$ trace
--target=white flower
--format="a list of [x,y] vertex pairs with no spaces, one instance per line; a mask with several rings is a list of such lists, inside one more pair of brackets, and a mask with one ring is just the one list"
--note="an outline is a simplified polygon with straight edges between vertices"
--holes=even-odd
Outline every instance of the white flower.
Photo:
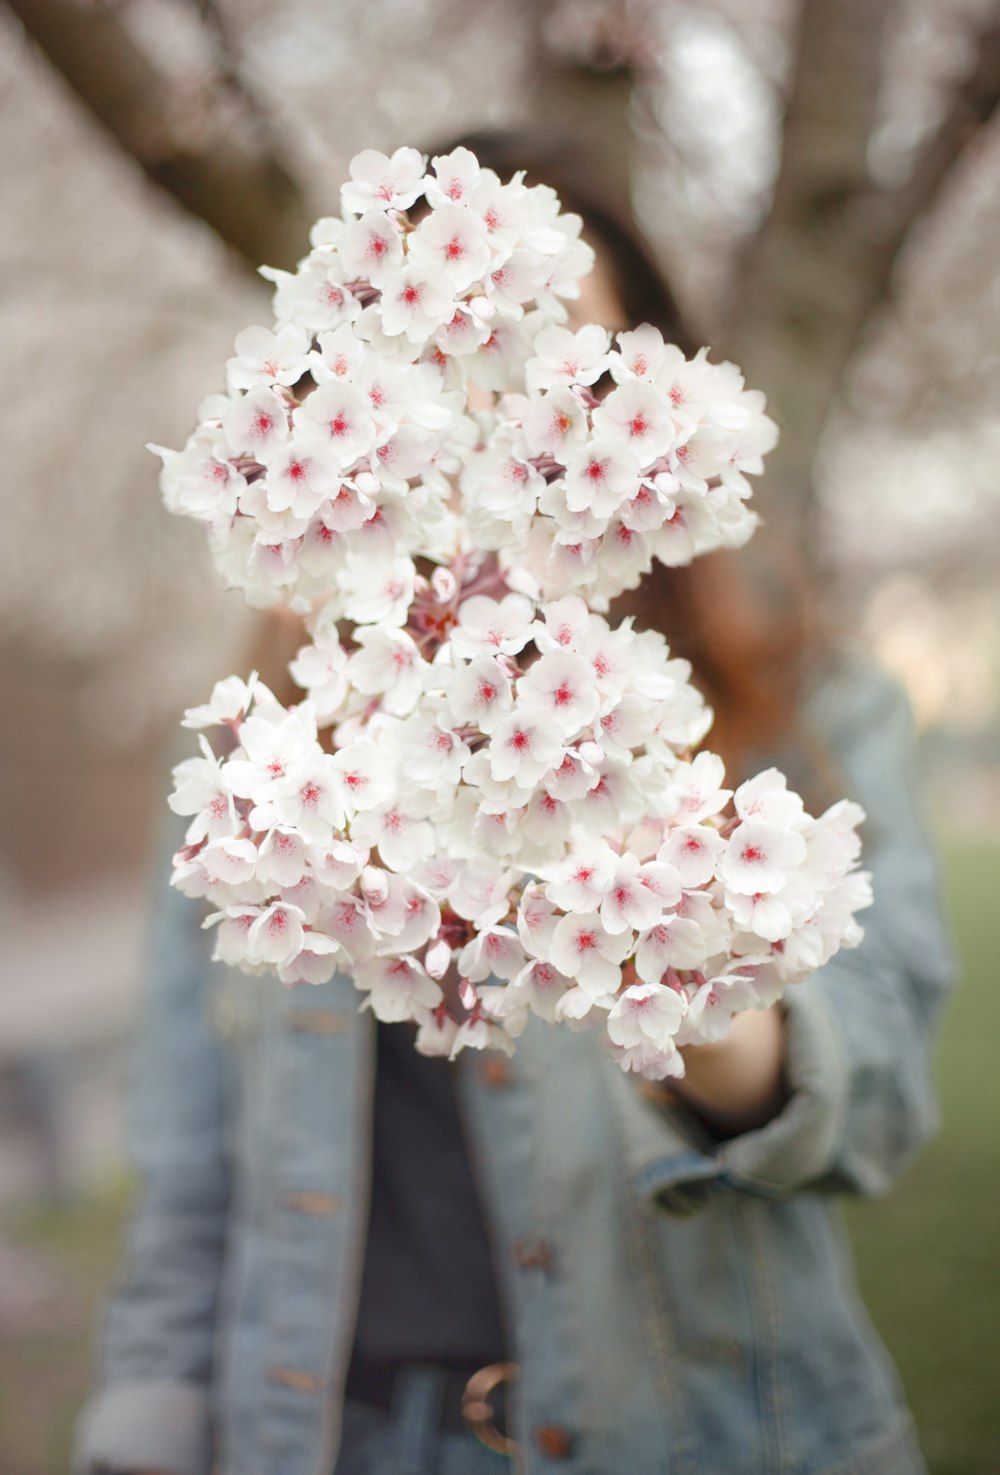
[[383,622],[388,625],[403,625],[413,597],[415,573],[413,562],[408,556],[403,555],[389,562],[376,562],[371,559],[356,558],[349,561],[339,580],[345,616],[361,625]]
[[719,857],[725,848],[726,842],[719,833],[708,825],[680,825],[671,828],[657,853],[658,859],[674,867],[685,890],[706,885],[713,877]]
[[293,829],[275,827],[266,834],[257,853],[256,872],[258,879],[269,885],[280,888],[293,887],[302,879],[307,862],[306,847],[300,835]]
[[518,706],[528,714],[535,714],[552,722],[565,737],[573,736],[594,719],[600,706],[600,698],[590,666],[578,654],[557,652],[542,655],[517,683]]
[[366,893],[370,923],[383,939],[377,950],[384,954],[412,953],[423,946],[438,933],[441,923],[440,908],[432,898],[408,878],[391,872],[384,872],[385,895],[378,899]]
[[432,855],[434,847],[434,833],[432,825],[426,820],[407,814],[399,803],[389,802],[358,813],[350,824],[353,842],[372,848],[377,848],[385,865],[398,872],[407,872],[422,860],[426,860]]
[[578,651],[594,617],[588,609],[584,600],[578,595],[571,594],[542,606],[543,621],[537,622],[534,627],[535,639],[540,651],[565,650]]
[[211,840],[199,853],[196,859],[210,885],[239,888],[243,891],[252,890],[246,886],[254,875],[258,858],[258,851],[252,840],[230,836]]
[[284,779],[277,782],[271,788],[266,802],[258,805],[251,813],[251,822],[256,830],[277,824],[295,828],[309,844],[323,844],[330,840],[331,832],[341,830],[345,822],[345,805],[341,772],[332,756],[318,750],[311,753],[306,760],[295,765]]
[[310,344],[309,336],[303,327],[295,323],[280,327],[277,334],[262,326],[247,327],[238,334],[235,341],[236,356],[227,362],[227,371],[230,385],[235,389],[247,389],[274,384],[293,386],[307,370]]
[[612,935],[606,930],[597,911],[565,916],[556,924],[550,945],[548,961],[593,999],[602,998],[615,992],[621,981],[621,963],[632,949],[633,939],[631,931]]
[[672,775],[672,788],[676,804],[675,817],[679,825],[690,825],[718,813],[728,801],[732,791],[721,788],[725,775],[725,769],[721,758],[711,752],[705,751],[697,754],[691,763],[677,764]]
[[677,991],[656,983],[640,983],[625,989],[617,998],[607,1017],[607,1032],[612,1041],[624,1049],[649,1043],[659,1051],[668,1050],[684,1016],[686,1001]]
[[411,636],[404,631],[392,627],[366,626],[356,630],[355,638],[359,648],[350,657],[348,668],[349,678],[358,691],[380,697],[383,710],[403,717],[413,711],[420,697],[428,668]]
[[517,711],[502,716],[492,729],[488,751],[492,776],[499,782],[513,780],[523,788],[532,789],[550,770],[561,762],[564,750],[561,729],[554,721],[534,721]]
[[641,864],[636,856],[625,854],[619,858],[612,878],[605,891],[600,910],[601,919],[607,931],[618,934],[629,929],[644,931],[655,926],[668,906],[676,905],[681,895],[679,880],[672,868],[662,864]]
[[307,692],[319,722],[324,723],[332,721],[344,703],[349,687],[347,673],[348,655],[333,630],[300,649],[288,668],[294,681]]
[[374,741],[355,741],[333,756],[333,766],[339,775],[349,812],[353,813],[377,807],[389,799],[393,789],[393,777],[386,764],[384,754]]
[[528,389],[545,390],[561,385],[579,384],[588,386],[594,384],[611,364],[608,352],[610,336],[605,329],[591,323],[575,333],[563,327],[553,326],[543,329],[534,341],[535,356],[528,360],[525,371]]
[[757,820],[784,828],[795,826],[804,816],[803,801],[799,795],[788,790],[785,776],[771,767],[739,786],[734,795],[734,808],[742,821]]
[[382,285],[389,274],[398,269],[403,259],[403,238],[401,229],[397,222],[379,210],[372,210],[347,226],[339,242],[339,253],[343,268],[351,278],[370,282],[377,286]]
[[414,1044],[414,1048],[420,1055],[437,1058],[446,1058],[451,1057],[459,1027],[458,1023],[450,1014],[439,1008],[421,1017]]
[[526,442],[533,455],[548,455],[565,464],[567,457],[585,441],[588,429],[586,412],[581,402],[570,389],[558,387],[530,401],[525,411],[522,424]]
[[662,1051],[648,1041],[629,1047],[619,1047],[610,1041],[609,1048],[612,1057],[623,1071],[639,1073],[647,1079],[659,1081],[671,1077],[683,1077],[685,1070],[683,1054],[671,1044]]
[[331,452],[341,469],[349,468],[371,449],[375,442],[376,428],[370,407],[363,394],[353,385],[339,381],[330,381],[317,388],[293,413],[294,428],[305,439],[312,437]]
[[[571,980],[562,975],[551,963],[535,958],[514,978],[505,992],[510,995],[509,1009],[524,1002],[533,1014],[551,1023],[556,1021],[556,1012],[559,1002],[571,987]],[[494,1005],[494,1013],[504,1018],[505,1008]]]
[[645,382],[655,382],[665,359],[666,351],[662,334],[655,327],[645,324],[632,331],[619,333],[617,337],[618,351],[610,354],[610,372],[617,383],[621,384],[633,379]]
[[262,963],[280,966],[290,963],[301,951],[303,943],[303,912],[297,907],[280,902],[275,902],[259,912],[249,929],[247,936],[246,953],[248,960],[253,963]]
[[332,329],[341,323],[355,319],[360,311],[360,305],[347,287],[342,262],[322,251],[304,259],[295,274],[268,267],[260,267],[260,275],[275,284],[273,304],[278,324],[295,323],[303,325],[311,332]]
[[474,154],[466,148],[459,147],[447,155],[436,156],[431,159],[432,174],[425,179],[426,198],[433,208],[448,205],[465,204],[480,176],[480,167]]
[[261,462],[277,452],[289,435],[287,406],[271,388],[261,387],[253,389],[233,402],[222,418],[223,431],[231,451],[238,455],[248,455]]
[[319,510],[326,500],[336,494],[340,485],[340,460],[320,445],[303,444],[295,437],[268,460],[266,470],[266,498],[268,507],[275,511],[289,510],[295,517],[309,519]]
[[229,461],[216,454],[214,444],[204,442],[200,430],[180,453],[149,442],[146,448],[162,459],[160,486],[165,506],[170,511],[216,525],[227,526],[236,510],[239,496],[246,488],[246,480]]
[[514,655],[520,652],[531,638],[534,609],[530,600],[519,594],[507,594],[500,602],[479,594],[464,600],[458,610],[458,624],[451,634],[450,647],[459,656],[469,658],[486,654]]
[[423,344],[439,326],[451,318],[454,311],[454,298],[452,290],[437,279],[430,268],[408,265],[386,275],[382,285],[380,312],[383,331],[390,336],[404,334],[413,344]]
[[446,899],[459,916],[472,922],[477,926],[485,926],[507,914],[509,906],[508,889],[513,878],[513,872],[505,869],[492,857],[482,853],[461,867],[448,887]]
[[203,756],[184,760],[173,769],[174,790],[167,801],[171,809],[176,814],[195,816],[186,832],[186,844],[198,844],[205,839],[215,839],[234,834],[237,827],[235,807],[232,796],[225,787],[219,762],[203,737],[201,743]]
[[806,857],[806,844],[801,834],[758,821],[750,821],[737,826],[727,843],[726,849],[718,864],[718,873],[730,891],[749,895],[779,891],[786,883],[788,873],[803,863]]
[[317,985],[328,982],[338,970],[340,965],[350,962],[345,952],[335,940],[313,930],[304,933],[304,947],[292,961],[279,967],[278,975],[282,982],[288,984],[299,983]]
[[574,512],[589,511],[598,518],[610,518],[624,501],[633,497],[639,485],[639,460],[632,452],[616,443],[595,441],[569,454],[566,464],[565,491],[567,507]]
[[524,951],[516,933],[508,926],[483,927],[465,947],[458,958],[458,966],[462,975],[473,982],[480,982],[491,977],[509,980],[525,966],[526,960]]
[[546,877],[545,894],[549,902],[566,911],[597,911],[612,880],[620,858],[606,843],[575,851],[564,860],[549,869]]
[[324,933],[332,937],[343,948],[350,965],[354,968],[372,959],[375,949],[375,935],[368,920],[367,909],[362,901],[353,894],[338,897],[323,910],[318,920]]
[[425,170],[425,157],[412,147],[400,147],[389,157],[375,150],[366,149],[354,156],[349,164],[350,182],[341,186],[341,200],[344,210],[360,215],[371,208],[405,210],[414,204],[423,191]]
[[665,917],[647,932],[640,935],[635,954],[636,970],[640,978],[648,982],[660,982],[667,968],[688,969],[703,966],[708,953],[708,945],[705,933],[694,919],[681,916]]
[[376,510],[372,497],[358,486],[359,477],[343,480],[334,496],[323,506],[319,522],[315,525],[323,537],[332,533],[347,533],[356,531],[369,522]]
[[443,717],[436,717],[417,711],[404,725],[401,731],[401,772],[420,785],[435,788],[453,787],[459,782],[464,764],[469,755],[469,749],[459,736],[445,725]]
[[279,708],[280,716],[273,718],[254,712],[243,724],[240,731],[241,748],[223,766],[225,784],[237,797],[253,799],[257,804],[266,802],[290,772],[316,754],[316,729],[314,716],[305,708],[296,708],[285,712]]
[[423,219],[408,240],[408,256],[418,271],[442,277],[456,293],[462,292],[484,277],[490,266],[491,255],[485,223],[473,212],[456,205],[446,204],[435,209]]
[[208,917],[202,925],[206,927],[217,923],[212,959],[231,966],[244,966],[248,960],[247,953],[249,932],[260,910],[254,906],[234,905]]
[[336,891],[347,891],[356,883],[368,854],[344,840],[335,839],[327,843],[310,846],[310,865],[312,873],[323,887]]
[[500,312],[513,317],[522,317],[525,304],[540,296],[545,283],[545,270],[534,254],[524,250],[514,250],[507,256],[495,262],[490,271],[487,289],[490,303]]
[[558,917],[555,906],[545,895],[541,886],[536,883],[530,883],[524,888],[518,905],[517,918],[518,933],[527,953],[537,957],[545,957]]
[[310,354],[310,367],[312,376],[318,384],[335,379],[353,382],[368,360],[370,349],[355,333],[350,324],[343,324],[332,331],[322,332],[317,335],[317,349]]
[[363,1005],[369,1007],[378,1019],[385,1022],[399,1022],[417,1017],[418,1011],[433,1009],[441,1002],[442,992],[438,984],[431,979],[415,958],[403,956],[392,958],[380,958],[355,970],[355,985],[368,993]]
[[643,465],[648,465],[667,453],[675,443],[676,431],[669,410],[669,402],[654,385],[632,381],[617,388],[603,400],[593,414],[594,429],[603,439],[626,446],[637,455]]
[[488,732],[512,705],[512,683],[507,671],[499,659],[492,656],[480,656],[450,674],[447,687],[449,705],[456,724],[471,723]]
[[[186,710],[181,726],[191,728],[199,728],[238,724],[248,712],[258,685],[258,674],[254,671],[246,682],[235,676],[216,682],[209,703]],[[266,688],[260,687],[266,694]]]

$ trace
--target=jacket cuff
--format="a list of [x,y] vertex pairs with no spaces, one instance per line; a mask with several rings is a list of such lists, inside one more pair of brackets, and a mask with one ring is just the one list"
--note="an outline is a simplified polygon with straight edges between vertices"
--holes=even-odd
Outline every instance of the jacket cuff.
[[180,1380],[158,1379],[137,1379],[113,1383],[100,1392],[84,1411],[79,1424],[73,1466],[74,1475],[97,1475],[98,1471],[123,1472],[147,1470],[167,1471],[172,1475],[210,1475],[212,1464],[212,1432],[209,1394],[201,1386]]
[[782,998],[786,1032],[785,1073],[790,1096],[781,1113],[763,1127],[718,1143],[712,1140],[691,1113],[682,1108],[669,1111],[676,1143],[673,1149],[649,1155],[636,1170],[638,1190],[659,1208],[674,1215],[689,1215],[699,1210],[722,1188],[775,1199],[785,1198],[823,1178],[835,1160],[844,1127],[848,1095],[848,1068],[838,1028],[816,977],[791,987]]
[[783,1111],[765,1126],[720,1143],[714,1154],[731,1186],[768,1197],[783,1198],[821,1179],[833,1163],[844,1130],[849,1086],[849,1071],[838,1027],[817,976],[789,988],[782,1000],[786,1031],[785,1072],[790,1097]]

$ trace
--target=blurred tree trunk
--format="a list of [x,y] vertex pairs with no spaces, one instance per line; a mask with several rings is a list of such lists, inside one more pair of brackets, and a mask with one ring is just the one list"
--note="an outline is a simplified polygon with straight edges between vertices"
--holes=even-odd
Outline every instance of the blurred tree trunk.
[[896,261],[913,221],[932,203],[947,174],[975,131],[990,119],[1000,97],[1000,23],[996,21],[980,36],[974,70],[955,90],[942,122],[924,149],[909,183],[896,189],[876,185],[867,163],[880,83],[882,37],[895,0],[803,0],[795,72],[784,128],[782,161],[771,210],[751,246],[738,287],[737,308],[724,347],[745,369],[750,382],[768,391],[769,407],[782,428],[781,444],[768,463],[768,489],[783,533],[808,551],[817,545],[808,535],[813,505],[813,470],[821,435],[850,359],[875,309],[888,298]]
[[182,99],[130,36],[119,15],[110,6],[69,0],[7,0],[8,6],[91,113],[151,178],[193,215],[202,219],[253,268],[264,262],[281,267],[292,266],[308,247],[308,230],[313,214],[290,170],[275,151],[265,119],[247,117],[246,141],[235,141],[231,124],[213,97]]

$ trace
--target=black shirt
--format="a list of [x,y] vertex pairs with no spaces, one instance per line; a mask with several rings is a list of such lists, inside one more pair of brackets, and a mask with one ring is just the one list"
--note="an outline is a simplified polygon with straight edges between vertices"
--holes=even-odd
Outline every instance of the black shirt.
[[455,1065],[446,1060],[421,1056],[414,1050],[412,1025],[377,1025],[377,1065],[374,1101],[372,1198],[354,1355],[363,1361],[427,1361],[458,1366],[504,1361],[504,1341],[488,1233],[470,1162],[455,1090]]

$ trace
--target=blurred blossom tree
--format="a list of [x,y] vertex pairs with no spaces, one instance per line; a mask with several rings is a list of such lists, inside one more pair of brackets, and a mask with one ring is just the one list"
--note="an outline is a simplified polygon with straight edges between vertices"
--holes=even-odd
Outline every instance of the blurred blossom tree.
[[[348,158],[360,148],[433,143],[460,129],[535,122],[572,133],[633,200],[701,336],[767,389],[784,438],[769,466],[770,523],[837,572],[854,608],[875,579],[901,565],[926,570],[940,588],[998,574],[995,402],[1000,382],[1000,296],[994,266],[1000,244],[1000,3],[984,0],[502,0],[487,7],[448,0],[298,0],[6,0],[0,103],[11,142],[0,168],[15,202],[3,235],[14,270],[45,276],[31,313],[16,293],[0,311],[5,337],[58,336],[63,349],[46,367],[61,406],[58,428],[43,417],[48,398],[24,393],[12,422],[11,475],[0,495],[9,546],[19,549],[0,581],[0,616],[20,631],[17,660],[86,663],[73,721],[90,725],[96,743],[139,743],[220,659],[201,633],[221,607],[183,532],[157,519],[151,463],[143,480],[142,441],[181,435],[199,396],[216,386],[234,328],[267,311],[246,265],[291,263],[305,246],[308,220],[332,208]],[[48,489],[44,568],[32,564],[37,518],[17,488],[42,481]],[[39,56],[44,54],[103,132],[80,125]],[[137,184],[136,164],[184,209],[173,212]],[[180,611],[172,627],[161,616],[169,600]],[[113,559],[116,578],[96,573]]]

